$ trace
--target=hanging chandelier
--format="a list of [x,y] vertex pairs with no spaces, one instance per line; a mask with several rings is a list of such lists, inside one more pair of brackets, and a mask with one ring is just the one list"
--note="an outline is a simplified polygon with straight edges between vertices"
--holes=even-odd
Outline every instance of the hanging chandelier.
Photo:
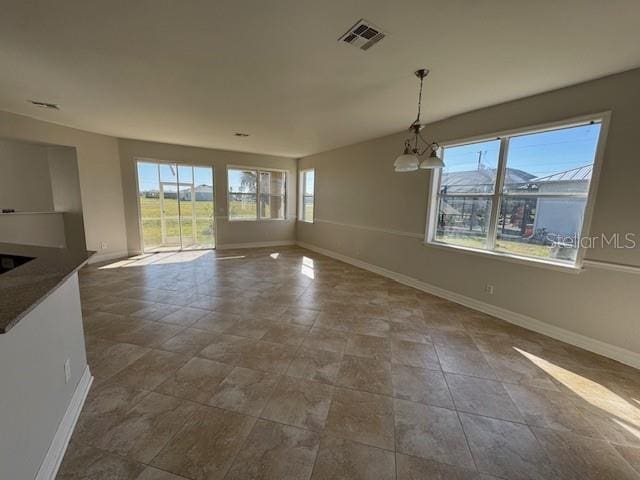
[[[410,125],[409,130],[413,136],[405,140],[405,146],[404,151],[401,155],[397,157],[394,163],[394,168],[396,172],[404,172],[415,171],[419,169],[434,169],[444,167],[444,163],[438,154],[440,149],[439,145],[435,142],[429,143],[422,137],[421,132],[424,128],[425,124],[420,123],[423,82],[425,77],[430,73],[428,69],[423,68],[416,71],[415,74],[420,80],[420,85],[418,101],[417,117],[415,121]],[[428,153],[427,157],[420,161],[420,157]]]

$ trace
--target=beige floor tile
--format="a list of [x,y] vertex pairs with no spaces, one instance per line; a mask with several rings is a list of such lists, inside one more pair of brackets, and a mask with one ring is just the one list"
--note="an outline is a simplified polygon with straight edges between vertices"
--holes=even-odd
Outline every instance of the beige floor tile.
[[141,389],[152,390],[169,377],[183,365],[188,361],[188,357],[174,353],[157,350],[151,350],[127,367],[112,377],[110,381],[133,386]]
[[301,347],[296,353],[286,373],[289,376],[308,379],[331,384],[336,382],[340,366],[342,355],[338,353],[328,351],[311,349],[312,348]]
[[320,440],[319,434],[290,426],[283,425],[258,419],[226,477],[225,480],[242,480],[246,479],[275,480],[307,480],[311,475]]
[[154,303],[142,309],[137,311],[130,315],[133,318],[137,318],[142,320],[153,321],[158,321],[162,318],[181,309],[181,306],[169,305],[161,303]]
[[282,323],[284,324],[274,324],[273,326],[269,327],[265,334],[260,340],[292,346],[299,346],[304,340],[309,331],[308,327],[299,326],[292,324]]
[[602,438],[600,432],[592,425],[578,408],[561,392],[522,386],[522,385],[505,384],[506,389],[523,416],[528,425],[560,430],[569,430],[581,435],[598,438]]
[[402,340],[392,339],[391,341],[392,363],[422,368],[440,369],[440,365],[433,345],[429,343],[424,344]]
[[498,378],[494,370],[490,367],[482,353],[478,349],[455,348],[436,345],[436,349],[438,358],[443,371],[447,372],[490,379],[497,380]]
[[227,334],[250,338],[256,340],[258,340],[262,338],[271,326],[273,326],[274,322],[263,318],[257,318],[245,317],[235,323],[223,332]]
[[341,365],[336,384],[341,386],[374,393],[391,396],[393,393],[393,387],[391,377],[391,364],[387,361],[349,355],[345,354],[342,359]]
[[285,321],[289,323],[296,324],[303,326],[311,327],[315,322],[320,313],[318,310],[307,309],[299,307],[291,306],[286,309],[281,318],[281,321]]
[[223,334],[217,334],[212,343],[199,352],[198,356],[206,358],[211,360],[229,364],[237,364],[241,357],[244,353],[251,350],[255,344],[255,340],[243,337]]
[[524,423],[524,418],[501,383],[497,381],[446,373],[445,377],[456,408],[460,411],[516,422]]
[[311,480],[331,480],[338,479],[361,480],[395,480],[395,460],[393,452],[380,449],[332,436],[327,435],[322,438]]
[[393,407],[392,399],[388,397],[340,388],[336,388],[331,404],[326,425],[326,431],[336,436],[373,446],[389,450],[394,450],[394,430]]
[[236,324],[243,318],[241,316],[230,313],[214,311],[206,314],[198,319],[191,327],[215,333],[222,333]]
[[145,470],[134,480],[189,480],[183,477],[152,467],[146,467]]
[[338,353],[342,353],[346,346],[346,336],[344,332],[323,328],[319,328],[313,327],[302,344],[305,347],[315,349],[331,351]]
[[390,322],[389,335],[391,339],[420,343],[430,343],[430,338],[426,332],[426,329],[399,322]]
[[608,442],[577,435],[571,432],[565,432],[534,427],[532,429],[536,437],[548,455],[565,478],[575,480],[638,480],[640,476]]
[[136,480],[145,467],[141,464],[109,453],[90,446],[72,442],[68,447],[67,452],[56,477],[56,480]]
[[422,458],[396,453],[397,471],[397,480],[426,480],[430,479],[453,480],[479,480],[483,479],[480,473],[471,469],[464,469]]
[[276,374],[252,370],[240,367],[235,367],[231,373],[215,388],[212,396],[208,402],[210,405],[234,411],[248,415],[258,416],[266,404],[279,378]]
[[181,330],[175,335],[156,347],[159,349],[173,352],[188,356],[194,355],[210,344],[216,339],[215,334],[207,331],[194,328],[186,328]]
[[614,445],[614,446],[620,455],[640,474],[640,447],[635,447],[620,445]]
[[148,321],[140,321],[138,327],[132,330],[111,336],[110,339],[117,342],[139,345],[145,347],[156,347],[171,338],[185,328],[177,325],[169,325],[158,322]]
[[420,403],[453,409],[454,405],[443,374],[439,371],[393,364],[391,366],[393,389],[393,393],[395,397]]
[[98,339],[99,346],[95,344],[91,346],[87,345],[87,357],[91,372],[97,384],[111,377],[136,361],[150,351],[148,348],[141,347],[136,345],[111,342],[106,340]]
[[234,459],[255,423],[255,418],[211,407],[200,407],[197,411],[188,421],[179,432],[172,437],[161,451],[152,461],[152,465],[157,467],[193,480],[216,480],[224,478]]
[[261,414],[262,418],[315,431],[323,431],[332,398],[334,387],[321,383],[290,377],[282,377],[272,394],[269,401]]
[[101,440],[106,431],[122,419],[126,413],[147,396],[149,392],[125,385],[116,384],[108,382],[102,385],[95,385],[90,390],[73,432],[73,438],[85,443],[94,445]]
[[452,410],[397,399],[394,402],[397,451],[402,453],[432,460],[464,468],[471,469],[475,468],[457,413]]
[[196,410],[196,405],[179,399],[154,393],[150,393],[130,410],[125,413],[119,421],[110,427],[96,443],[96,447],[109,451],[118,455],[136,460],[143,463],[149,463],[158,453],[166,443],[181,427]]
[[252,345],[251,349],[246,350],[242,352],[238,360],[238,365],[247,368],[275,373],[282,374],[286,371],[294,357],[296,352],[296,347],[262,341],[258,341]]
[[461,413],[460,418],[478,469],[480,472],[512,480],[527,479],[542,479],[559,478],[557,473],[551,465],[550,461],[531,431],[526,425],[478,416]]
[[156,392],[177,397],[196,402],[205,403],[210,399],[217,387],[234,368],[230,365],[216,362],[202,358],[192,358],[155,389]]
[[[633,478],[631,464],[638,466],[640,375],[629,367],[368,272],[295,246],[206,252],[179,264],[174,261],[191,253],[173,253],[147,257],[134,268],[84,268],[79,272],[88,362],[95,379],[66,456],[71,459],[77,448],[83,463],[69,478],[125,479],[154,480],[220,478],[226,474],[257,417],[261,415],[284,373],[283,386],[276,394],[266,413],[279,419],[247,446],[247,460],[234,463],[235,477],[280,476],[290,448],[297,449],[295,424],[324,430],[314,478],[386,478],[394,447],[409,449],[415,454],[396,453],[398,478],[496,479],[545,478]],[[120,456],[98,450],[83,454],[78,446],[107,442],[114,451],[146,458],[162,439],[169,442],[157,459],[167,466],[148,467],[142,473]],[[461,426],[454,421],[454,406],[471,445],[470,451],[482,473],[444,463],[465,457],[454,448]],[[181,405],[192,405],[201,415],[199,420],[186,420],[179,415]],[[302,261],[313,262],[313,280],[301,272]],[[335,388],[329,405],[316,390]],[[502,382],[517,410],[507,400],[497,382]],[[303,477],[309,473],[303,468],[295,469]],[[394,397],[401,405],[394,414]],[[338,377],[348,387],[337,387]],[[155,388],[170,395],[144,390]]]
[[362,357],[372,358],[380,360],[391,361],[391,344],[388,338],[370,335],[354,334],[349,337],[345,351],[346,354]]
[[189,307],[184,307],[157,320],[159,322],[178,325],[185,327],[191,326],[201,318],[209,313],[207,310],[197,309]]

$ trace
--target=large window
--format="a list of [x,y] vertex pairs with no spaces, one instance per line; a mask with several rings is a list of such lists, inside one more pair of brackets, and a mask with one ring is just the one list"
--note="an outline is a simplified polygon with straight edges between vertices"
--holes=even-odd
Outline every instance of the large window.
[[308,169],[300,171],[300,192],[299,217],[301,221],[313,223],[314,219],[314,211],[315,169]]
[[579,257],[580,240],[587,210],[602,124],[602,119],[541,130],[524,131],[483,141],[444,147],[445,168],[434,176],[434,193],[427,241],[431,243],[452,245],[514,256],[535,258],[558,263],[575,264]]
[[286,211],[286,172],[281,171],[256,169],[228,168],[228,208],[230,220],[285,219]]

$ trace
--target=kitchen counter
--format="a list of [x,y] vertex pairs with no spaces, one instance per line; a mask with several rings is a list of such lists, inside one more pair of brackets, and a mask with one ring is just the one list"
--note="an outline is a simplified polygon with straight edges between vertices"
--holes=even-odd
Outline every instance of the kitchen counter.
[[35,258],[11,270],[0,275],[0,334],[6,333],[68,278],[84,265],[94,252],[82,250],[73,250],[23,245],[0,243],[0,255],[10,255]]

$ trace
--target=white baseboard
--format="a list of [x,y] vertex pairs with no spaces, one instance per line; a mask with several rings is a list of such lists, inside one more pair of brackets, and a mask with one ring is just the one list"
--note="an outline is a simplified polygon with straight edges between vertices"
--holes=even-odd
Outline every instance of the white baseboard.
[[54,480],[56,476],[61,463],[67,448],[72,434],[92,383],[93,378],[90,372],[89,366],[87,366],[78,384],[67,409],[53,439],[37,474],[35,480]]
[[297,242],[298,246],[344,262],[386,277],[417,289],[496,317],[508,322],[567,343],[615,360],[635,368],[640,368],[640,354],[614,345],[561,328],[522,314],[515,312],[429,284],[405,275],[304,242]]
[[106,253],[97,253],[93,255],[93,256],[89,258],[88,263],[91,264],[103,262],[115,259],[122,258],[129,256],[129,252],[126,250],[120,250],[122,251],[117,251]]
[[217,245],[216,249],[220,250],[235,249],[256,248],[265,247],[290,246],[296,245],[296,242],[292,240],[286,241],[279,241],[257,242],[243,243],[229,244],[225,244]]

